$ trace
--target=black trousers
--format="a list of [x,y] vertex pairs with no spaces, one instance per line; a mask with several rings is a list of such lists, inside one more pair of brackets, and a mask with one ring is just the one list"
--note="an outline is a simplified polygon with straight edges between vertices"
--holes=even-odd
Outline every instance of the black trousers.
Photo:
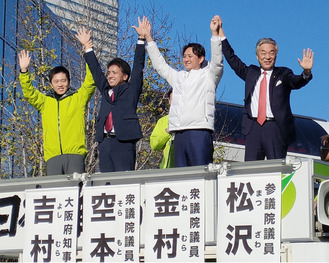
[[253,124],[250,133],[246,136],[245,155],[245,161],[263,160],[265,159],[282,159],[286,158],[287,152],[288,147],[282,138],[281,133],[276,122],[274,120],[270,121],[266,121],[262,126],[255,120],[253,120]]
[[99,164],[100,172],[113,172],[120,171],[135,170],[136,152],[136,140],[130,141],[120,141],[114,136],[112,137],[105,137],[103,141],[99,143],[98,148],[99,146]]

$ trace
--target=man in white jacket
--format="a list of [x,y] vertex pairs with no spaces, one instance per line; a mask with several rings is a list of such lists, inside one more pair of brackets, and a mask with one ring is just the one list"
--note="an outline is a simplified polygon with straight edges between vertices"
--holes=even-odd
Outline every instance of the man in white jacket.
[[205,62],[205,51],[202,45],[195,43],[190,43],[183,48],[183,63],[186,70],[179,71],[170,67],[165,61],[151,35],[151,27],[150,23],[145,24],[147,28],[146,32],[147,48],[153,66],[156,70],[169,84],[173,89],[173,95],[172,102],[169,113],[169,131],[174,134],[174,146],[175,166],[179,167],[199,165],[207,165],[213,161],[213,142],[214,120],[216,89],[223,73],[223,61],[221,43],[219,36],[219,16],[215,15],[211,20],[210,27],[212,35],[211,42],[211,61],[207,65]]

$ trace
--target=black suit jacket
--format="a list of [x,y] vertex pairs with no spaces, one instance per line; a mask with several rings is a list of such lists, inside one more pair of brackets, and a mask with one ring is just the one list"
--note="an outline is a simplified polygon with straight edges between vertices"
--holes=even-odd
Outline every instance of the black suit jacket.
[[[291,144],[295,139],[295,132],[294,119],[290,105],[290,94],[292,89],[299,89],[307,84],[311,80],[312,76],[308,79],[304,79],[303,75],[294,75],[291,69],[284,67],[275,67],[274,66],[269,85],[269,96],[271,109],[275,120],[280,130],[282,138],[284,139],[287,145]],[[261,69],[259,66],[253,65],[248,66],[242,62],[240,58],[235,54],[227,39],[222,41],[222,50],[226,60],[231,67],[240,78],[245,81],[245,89],[244,108],[242,126],[242,130],[245,135],[249,133],[253,124],[251,109],[251,98],[257,81],[261,74]]]
[[100,112],[97,117],[96,133],[95,140],[100,143],[104,138],[104,125],[109,113],[112,112],[113,123],[117,139],[122,141],[139,140],[143,136],[136,111],[143,84],[143,71],[145,59],[145,44],[137,44],[136,47],[133,68],[131,74],[130,81],[113,87],[114,97],[113,103],[108,94],[110,87],[98,61],[93,51],[84,54],[85,59],[91,71],[97,87],[102,95]]

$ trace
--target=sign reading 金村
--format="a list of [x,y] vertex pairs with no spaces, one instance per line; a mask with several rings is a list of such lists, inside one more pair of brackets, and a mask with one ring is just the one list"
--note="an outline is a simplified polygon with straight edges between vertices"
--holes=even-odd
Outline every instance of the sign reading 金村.
[[146,207],[145,216],[145,225],[147,229],[145,232],[145,262],[204,262],[204,179],[198,180],[191,180],[176,182],[154,182],[145,184]]

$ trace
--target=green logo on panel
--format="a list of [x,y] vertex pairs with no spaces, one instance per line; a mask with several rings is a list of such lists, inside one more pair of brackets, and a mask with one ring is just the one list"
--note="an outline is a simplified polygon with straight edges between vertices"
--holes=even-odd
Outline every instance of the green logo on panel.
[[289,213],[293,206],[295,202],[296,198],[296,190],[295,186],[292,181],[292,178],[295,173],[294,171],[292,174],[284,175],[282,175],[282,193],[281,198],[282,196],[281,213],[281,218],[283,218]]

